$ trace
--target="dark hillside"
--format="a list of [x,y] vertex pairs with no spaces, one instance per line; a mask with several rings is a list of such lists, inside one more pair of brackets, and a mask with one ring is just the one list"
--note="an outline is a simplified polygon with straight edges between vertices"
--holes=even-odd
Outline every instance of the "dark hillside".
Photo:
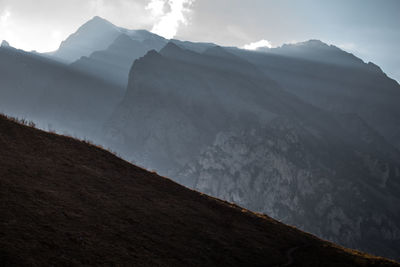
[[290,265],[303,266],[399,266],[394,262],[345,249],[319,239],[269,218],[185,188],[168,179],[134,166],[99,148],[71,138],[46,133],[11,121],[0,116],[0,266],[69,266],[73,265],[142,266],[286,266]]

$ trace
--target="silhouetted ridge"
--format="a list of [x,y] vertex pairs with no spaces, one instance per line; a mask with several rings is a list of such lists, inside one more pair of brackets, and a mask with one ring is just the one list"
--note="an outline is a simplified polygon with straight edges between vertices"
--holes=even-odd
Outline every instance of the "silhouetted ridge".
[[150,50],[150,51],[146,53],[146,54],[143,58],[143,59],[147,59],[151,60],[152,59],[158,59],[163,57],[155,50]]

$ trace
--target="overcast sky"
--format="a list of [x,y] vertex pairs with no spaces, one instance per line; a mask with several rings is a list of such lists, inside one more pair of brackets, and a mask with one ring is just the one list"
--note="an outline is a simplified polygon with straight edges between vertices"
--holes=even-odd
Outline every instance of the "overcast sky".
[[365,61],[371,61],[381,66],[388,75],[400,81],[400,0],[269,0],[66,0],[0,0],[0,40],[5,39],[13,46],[26,50],[49,51],[57,49],[61,41],[92,17],[98,15],[117,25],[132,29],[148,29],[165,37],[195,41],[213,42],[222,45],[253,48],[260,44],[267,46],[278,46],[284,43],[303,41],[310,39],[319,39],[330,44],[334,44],[360,57]]

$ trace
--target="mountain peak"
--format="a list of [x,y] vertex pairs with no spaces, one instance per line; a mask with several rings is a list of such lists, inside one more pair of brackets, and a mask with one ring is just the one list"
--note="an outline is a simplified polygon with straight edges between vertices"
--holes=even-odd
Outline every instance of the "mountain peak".
[[168,42],[160,52],[162,53],[167,52],[176,52],[184,50],[177,45],[172,42]]
[[314,49],[319,48],[325,48],[334,47],[325,43],[320,40],[316,39],[312,39],[302,42],[294,43],[284,44],[279,48],[296,47],[305,47]]
[[112,23],[105,19],[99,16],[94,16],[94,17],[85,23],[86,24],[90,23],[101,24],[110,24],[114,25]]
[[285,44],[279,47],[271,49],[267,52],[291,57],[300,58],[308,60],[321,62],[330,63],[338,65],[354,65],[361,66],[363,63],[363,61],[352,54],[345,51],[336,46],[328,44],[320,40],[315,39],[311,39],[307,41],[290,44]]
[[5,40],[3,40],[1,44],[1,47],[5,48],[10,47],[10,44]]
[[77,33],[82,32],[95,31],[111,31],[109,30],[116,31],[120,32],[119,28],[107,20],[98,16],[96,16],[94,17],[85,23],[78,29]]
[[92,52],[106,49],[110,45],[111,45],[116,38],[121,34],[121,30],[116,26],[110,22],[100,17],[96,16],[84,24],[74,33],[69,36],[66,40],[62,42],[58,50],[55,54],[55,56],[64,60],[68,62],[72,62],[78,59],[83,56],[89,56]]

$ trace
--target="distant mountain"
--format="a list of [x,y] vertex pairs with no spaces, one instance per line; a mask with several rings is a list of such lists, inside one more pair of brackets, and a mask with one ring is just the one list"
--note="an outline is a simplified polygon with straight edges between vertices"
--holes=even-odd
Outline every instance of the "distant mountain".
[[126,95],[105,126],[106,135],[113,148],[126,158],[149,168],[153,168],[174,177],[181,183],[195,189],[239,204],[256,211],[272,214],[276,218],[344,245],[395,258],[399,256],[400,228],[400,152],[389,144],[380,134],[357,115],[328,112],[302,101],[292,93],[287,92],[262,72],[258,67],[220,47],[212,47],[199,54],[170,43],[159,52],[153,51],[135,62],[132,68]]
[[[74,69],[120,86],[126,87],[128,80],[128,75],[133,62],[137,59],[145,55],[148,51],[153,50],[158,51],[166,45],[168,41],[162,37],[144,30],[130,30],[118,27],[106,20],[99,17],[95,17],[80,27],[77,32],[68,37],[61,45],[58,51],[46,55],[54,59],[69,63]],[[201,53],[216,45],[211,43],[197,43],[186,41],[172,40],[170,41],[180,47]]]
[[[153,50],[160,51],[168,42],[167,40],[159,36],[143,30],[136,31],[118,28],[118,31],[122,33],[112,42],[110,46],[104,49],[100,49],[92,53],[88,56],[84,56],[71,64],[73,68],[83,72],[97,77],[120,86],[126,86],[128,82],[128,77],[131,66],[135,60],[145,55],[148,51]],[[215,44],[209,43],[197,43],[185,41],[173,40],[171,42],[182,48],[201,53],[205,51],[209,48],[215,46]],[[106,24],[109,25],[108,21]]]
[[308,41],[290,44],[285,44],[279,47],[263,49],[259,50],[272,54],[281,55],[287,57],[296,58],[328,63],[349,66],[359,66],[363,64],[363,61],[350,53],[348,53],[333,45],[329,45],[319,40],[310,40]]
[[36,121],[42,128],[55,130],[93,139],[100,127],[123,96],[124,89],[110,84],[73,70],[65,65],[41,56],[7,47],[0,47],[0,112]]
[[197,42],[183,41],[174,39],[169,41],[180,47],[188,50],[195,51],[193,52],[201,53],[205,52],[208,48],[214,47],[217,45],[212,43]]
[[398,263],[340,247],[278,222],[265,215],[257,214],[234,205],[185,188],[165,178],[132,165],[99,148],[71,138],[50,134],[18,124],[0,116],[0,195],[0,234],[0,266],[97,266],[101,265],[138,266],[288,266],[399,266]]
[[329,46],[319,41],[310,41],[303,43],[284,46],[278,49],[271,49],[266,53],[254,52],[236,49],[230,49],[231,52],[254,64],[267,75],[280,84],[283,88],[299,97],[305,101],[326,110],[344,113],[354,113],[358,115],[396,147],[400,149],[400,107],[398,103],[400,96],[400,85],[395,81],[387,77],[378,66],[372,63],[364,63],[353,55],[343,51],[333,46]]
[[142,42],[144,41],[146,45],[153,46],[158,46],[160,42],[162,43],[165,39],[159,36],[144,30],[130,30],[115,26],[110,22],[97,16],[92,19],[80,27],[76,32],[69,36],[66,40],[62,42],[58,50],[50,54],[55,58],[70,63],[74,62],[84,56],[89,57],[93,52],[105,50],[122,34],[126,34],[134,40]]
[[149,51],[154,49],[159,50],[166,44],[166,41],[160,40],[157,42],[147,39],[143,41],[138,41],[133,39],[124,33],[117,37],[117,39],[105,50],[93,52],[89,57],[83,57],[71,64],[73,68],[85,73],[87,73],[118,85],[126,87],[128,80],[129,71],[134,61],[143,56]]
[[6,40],[5,40],[3,40],[0,47],[6,48],[11,46],[10,45]]
[[212,56],[207,53],[200,54],[181,48],[170,42],[161,52],[151,51],[144,57],[134,62],[131,72],[127,92],[122,102],[112,116],[107,127],[111,138],[121,143],[121,149],[136,153],[138,157],[143,158],[150,156],[151,160],[158,168],[162,167],[163,171],[183,165],[193,156],[197,156],[202,146],[211,143],[218,132],[233,127],[243,128],[245,125],[257,122],[268,122],[279,114],[297,116],[297,112],[282,107],[289,106],[293,108],[302,103],[296,100],[290,95],[279,89],[278,85],[258,72],[258,77],[255,72],[248,68],[250,64],[233,55],[229,58]]

